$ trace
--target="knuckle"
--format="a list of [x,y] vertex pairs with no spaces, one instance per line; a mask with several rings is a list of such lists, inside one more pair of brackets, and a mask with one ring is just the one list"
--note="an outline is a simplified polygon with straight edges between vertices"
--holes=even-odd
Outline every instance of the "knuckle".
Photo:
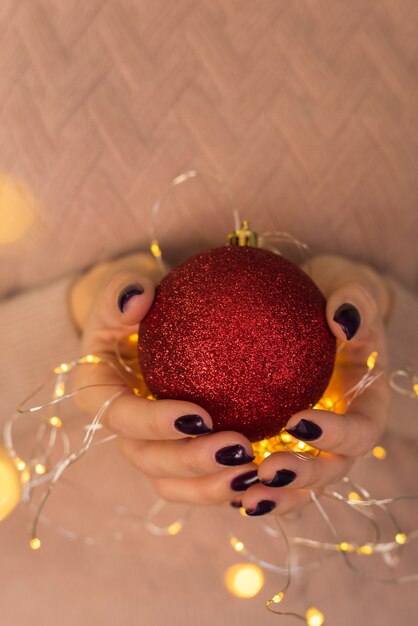
[[218,504],[226,500],[222,496],[221,490],[217,480],[208,480],[202,487],[200,493],[201,499],[201,503],[206,504]]
[[197,454],[193,446],[194,440],[190,439],[185,441],[185,443],[182,454],[182,461],[184,469],[192,474],[200,475],[205,473],[204,468],[204,463],[202,455]]

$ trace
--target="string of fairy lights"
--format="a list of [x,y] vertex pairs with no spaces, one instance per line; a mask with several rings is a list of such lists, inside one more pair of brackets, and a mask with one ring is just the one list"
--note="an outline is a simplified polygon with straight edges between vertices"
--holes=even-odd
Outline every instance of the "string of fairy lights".
[[[32,550],[41,549],[40,524],[54,525],[43,512],[58,483],[66,480],[66,470],[95,448],[117,439],[116,435],[102,435],[102,419],[115,399],[127,389],[139,396],[155,399],[146,387],[133,353],[139,337],[135,334],[125,339],[122,351],[120,343],[115,346],[113,359],[91,353],[56,366],[46,381],[20,404],[15,414],[6,423],[3,437],[4,451],[0,451],[0,469],[2,477],[0,499],[0,521],[9,515],[19,503],[27,504],[33,516],[29,545]],[[254,597],[264,585],[264,572],[270,572],[286,578],[284,584],[266,603],[267,610],[276,614],[290,616],[310,626],[322,626],[326,618],[321,610],[311,605],[304,614],[282,609],[295,574],[320,567],[321,559],[315,558],[302,565],[292,565],[291,555],[296,548],[305,547],[318,554],[342,557],[344,564],[357,574],[385,583],[398,584],[418,581],[418,573],[401,576],[379,577],[366,573],[359,567],[358,562],[373,555],[380,555],[388,566],[393,568],[405,548],[418,538],[418,528],[406,532],[390,509],[390,505],[403,500],[418,500],[418,495],[374,498],[363,485],[353,482],[348,476],[343,478],[340,490],[325,488],[319,496],[314,490],[310,490],[310,498],[331,539],[327,541],[289,534],[278,517],[274,517],[275,528],[261,519],[258,525],[284,549],[284,562],[279,564],[261,559],[230,528],[226,528],[226,536],[233,551],[246,561],[228,567],[224,577],[225,587],[237,597]],[[344,413],[352,402],[386,372],[393,391],[416,401],[418,397],[418,374],[406,368],[387,373],[379,364],[379,354],[373,350],[364,363],[365,372],[354,385],[336,397],[325,394],[314,408]],[[73,450],[61,407],[99,386],[109,386],[109,396],[92,419],[81,419],[80,431],[83,435],[81,444]],[[167,504],[158,498],[146,513],[140,516],[121,504],[108,502],[118,516],[131,521],[135,529],[141,528],[157,536],[175,536],[181,532],[191,514],[191,507],[180,517],[162,526],[155,521]],[[287,451],[309,462],[320,454],[319,450],[293,437],[283,428],[276,437],[252,444],[257,463],[276,452]],[[360,542],[338,532],[326,507],[329,502],[339,503],[361,517],[368,525],[367,541]],[[82,368],[108,367],[117,374],[121,382],[110,385],[82,385],[74,388],[72,376]],[[270,232],[259,237],[262,245],[278,253],[281,245],[293,245],[301,255],[307,255],[307,246],[286,233]],[[22,454],[15,433],[16,426],[23,420],[34,420],[38,423],[30,456]],[[150,250],[164,272],[165,267],[155,230],[155,218],[161,206],[161,200],[152,207]],[[95,537],[85,536],[55,523],[55,528],[67,538],[84,540],[86,544],[95,543]],[[387,541],[381,539],[381,527],[375,511],[385,516],[393,530]],[[386,457],[387,450],[379,444],[370,453],[370,457],[382,462]],[[192,170],[175,178],[172,182],[173,188],[198,175]],[[51,386],[50,400],[34,405],[34,400],[47,385]],[[34,492],[41,490],[42,495],[37,503],[34,499]],[[113,538],[120,539],[123,533],[116,532]],[[235,222],[239,225],[239,216],[235,211]],[[240,507],[240,514],[245,518],[245,509]],[[130,346],[133,357],[127,356]]]
[[[114,399],[128,387],[123,381],[124,373],[131,376],[134,371],[133,360],[124,361],[118,346],[115,350],[115,361],[91,354],[57,366],[51,374],[55,376],[51,400],[45,403],[27,407],[35,392],[20,405],[16,414],[6,423],[4,431],[4,448],[19,477],[20,487],[6,505],[10,510],[0,512],[0,518],[4,518],[21,500],[31,505],[31,495],[35,489],[44,488],[43,496],[35,509],[29,545],[34,550],[40,549],[39,524],[43,516],[43,510],[57,483],[71,464],[76,462],[92,448],[115,439],[115,435],[98,438],[102,418]],[[335,540],[326,542],[317,540],[311,537],[289,536],[276,517],[278,531],[275,536],[284,543],[286,556],[284,566],[260,560],[240,539],[228,529],[228,538],[231,548],[247,561],[238,568],[233,566],[225,580],[226,587],[238,595],[248,593],[248,580],[253,591],[264,577],[259,572],[270,570],[286,576],[286,583],[265,604],[271,612],[296,617],[311,626],[323,624],[324,616],[319,609],[310,606],[305,615],[280,610],[294,573],[290,567],[290,552],[296,546],[305,546],[315,550],[343,555],[347,566],[359,574],[366,575],[347,557],[391,554],[418,538],[418,528],[406,534],[394,516],[389,514],[395,531],[388,542],[376,540],[360,543],[339,536],[322,503],[328,498],[346,505],[359,514],[367,516],[371,526],[378,527],[371,509],[377,507],[388,514],[387,506],[401,500],[418,499],[418,496],[390,497],[382,499],[373,498],[365,488],[345,477],[342,482],[344,493],[326,488],[320,498],[311,490],[311,499]],[[84,425],[85,433],[81,446],[71,451],[64,420],[57,414],[46,417],[39,422],[33,458],[25,459],[19,454],[13,431],[18,420],[28,418],[68,400],[96,385],[85,386],[69,391],[67,387],[69,377],[78,367],[108,366],[122,375],[119,389],[112,391],[90,423]],[[308,461],[317,457],[319,451],[309,445],[294,438],[283,428],[278,436],[252,444],[258,462],[278,451],[287,450]],[[118,514],[133,520],[155,535],[174,536],[183,530],[188,514],[161,527],[152,520],[165,505],[158,499],[145,516],[141,518],[120,505],[113,505]],[[367,359],[365,373],[357,383],[343,394],[346,403],[378,379],[382,372],[377,370],[378,353],[372,352]],[[416,399],[418,395],[418,377],[410,372],[409,379],[413,384],[410,389],[403,387],[401,392]],[[418,573],[406,576],[378,579],[383,582],[402,583],[418,581]],[[137,384],[133,389],[135,393],[151,399],[140,373],[136,370]],[[315,408],[332,410],[342,399],[331,400],[326,394]],[[398,391],[399,379],[405,379],[405,370],[396,370],[389,375],[392,387]],[[52,466],[47,465],[53,451],[59,443],[62,449],[60,459]],[[381,446],[376,446],[371,453],[374,458],[384,460],[387,451]],[[127,338],[132,345],[136,344],[137,334]],[[74,537],[75,532],[61,528],[64,533]],[[240,513],[245,518],[245,509],[241,508]],[[310,561],[304,568],[313,567]],[[244,577],[240,587],[237,582]]]

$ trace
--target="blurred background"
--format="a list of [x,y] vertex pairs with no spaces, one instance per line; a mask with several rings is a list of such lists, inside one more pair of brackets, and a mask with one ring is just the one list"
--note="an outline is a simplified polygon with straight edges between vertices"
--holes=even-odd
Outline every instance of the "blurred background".
[[148,246],[150,207],[166,191],[173,177],[190,168],[215,174],[228,187],[234,199],[232,208],[221,188],[202,179],[166,202],[159,232],[161,242],[171,261],[186,255],[192,242],[221,243],[233,224],[232,209],[237,208],[256,230],[287,230],[310,245],[313,251],[336,252],[367,261],[413,290],[418,285],[418,175],[418,5],[414,0],[285,2],[280,0],[155,0],[151,2],[130,0],[32,0],[28,2],[2,0],[0,8],[0,297],[45,283],[106,258]]

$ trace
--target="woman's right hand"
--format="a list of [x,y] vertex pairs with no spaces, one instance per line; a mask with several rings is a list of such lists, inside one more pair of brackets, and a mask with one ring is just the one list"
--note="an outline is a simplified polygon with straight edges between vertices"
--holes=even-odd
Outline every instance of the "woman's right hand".
[[[137,396],[128,387],[106,410],[103,417],[105,426],[118,435],[122,454],[138,469],[152,479],[159,495],[167,501],[208,504],[227,502],[240,499],[240,494],[254,482],[258,482],[257,467],[253,462],[252,446],[247,438],[236,432],[212,432],[212,419],[208,412],[192,402],[172,400],[152,400]],[[155,289],[153,280],[131,269],[118,271],[100,286],[83,324],[82,337],[82,349],[84,354],[98,355],[116,363],[115,346],[118,341],[121,346],[130,346],[124,339],[137,331],[139,323],[143,319],[153,302]],[[105,364],[80,367],[77,375],[76,386],[101,385],[79,395],[82,408],[93,416],[99,409],[121,384],[121,378],[114,369]],[[130,344],[132,352],[122,355],[128,358],[135,357],[136,346]]]

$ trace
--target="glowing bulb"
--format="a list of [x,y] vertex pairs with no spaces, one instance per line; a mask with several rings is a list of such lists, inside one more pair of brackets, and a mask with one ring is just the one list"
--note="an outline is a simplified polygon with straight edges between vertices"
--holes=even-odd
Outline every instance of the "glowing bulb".
[[264,575],[262,569],[257,565],[250,563],[240,563],[232,566],[227,569],[224,576],[224,583],[228,591],[233,595],[240,598],[251,598],[258,594],[264,584]]
[[360,501],[361,500],[361,496],[356,492],[353,491],[348,494],[348,500]]
[[46,470],[46,468],[44,464],[39,463],[35,465],[35,471],[38,475],[42,475],[45,474]]
[[58,374],[67,373],[71,368],[70,364],[64,363],[62,363],[54,369],[54,373]]
[[418,383],[416,383],[413,385],[413,389],[416,395],[418,396]]
[[20,240],[25,234],[31,226],[37,212],[36,202],[29,191],[20,181],[0,173],[0,245],[12,244]]
[[284,593],[282,592],[278,592],[280,593],[275,594],[271,600],[272,602],[276,604],[280,603],[283,599],[284,597]]
[[60,418],[57,416],[52,416],[49,420],[49,424],[54,427],[57,428],[61,427],[62,426],[62,422]]
[[19,471],[23,471],[26,467],[26,465],[25,461],[24,461],[18,457],[17,456],[14,460],[16,467]]
[[347,542],[341,542],[338,546],[339,550],[343,552],[352,552],[354,551],[354,547],[350,544]]
[[270,456],[271,454],[271,452],[267,451],[266,450],[263,454],[263,457],[266,458]]
[[0,449],[0,521],[4,520],[14,509],[20,501],[22,488],[21,487],[21,475],[16,465],[24,462],[19,459],[12,459],[5,450]]
[[167,533],[172,536],[174,536],[180,533],[183,527],[183,525],[181,522],[177,521],[170,525],[167,529]]
[[297,445],[298,449],[302,451],[304,451],[305,450],[307,446],[306,445],[304,442],[300,441]]
[[307,610],[306,615],[306,621],[308,625],[309,626],[322,626],[324,623],[324,618],[325,620],[323,613],[316,608],[312,607]]
[[128,339],[130,342],[136,344],[138,341],[138,333],[134,333],[130,335]]
[[87,354],[87,355],[83,357],[79,360],[81,364],[82,363],[97,364],[101,362],[101,358],[92,354]]
[[375,446],[372,451],[373,456],[377,459],[382,460],[386,458],[387,453],[385,448],[381,446]]
[[357,549],[357,553],[359,554],[368,556],[373,554],[374,551],[372,546],[369,544],[364,544]]
[[374,369],[378,354],[378,352],[374,351],[368,356],[366,363],[369,370],[370,370]]
[[56,384],[54,392],[54,397],[56,398],[60,398],[64,396],[65,392],[65,386],[63,382],[60,382]]
[[246,509],[243,507],[242,506],[239,510],[241,516],[243,517],[247,517]]
[[407,540],[407,536],[405,535],[406,534],[401,532],[396,534],[395,538],[396,544],[397,542],[400,546],[401,545],[405,544]]
[[333,407],[334,405],[334,403],[332,399],[328,397],[327,397],[322,400],[322,401],[325,407],[325,408],[329,409]]
[[283,442],[286,443],[290,443],[294,438],[288,433],[286,432],[282,432],[280,436]]
[[157,240],[153,240],[150,246],[150,249],[153,256],[159,258],[157,257],[161,257],[161,250],[158,244]]
[[38,550],[41,546],[41,542],[39,538],[35,537],[34,537],[30,540],[29,545],[32,550]]
[[234,550],[238,552],[243,552],[245,547],[243,542],[239,540],[235,537],[233,537],[232,539],[231,537],[230,543]]

